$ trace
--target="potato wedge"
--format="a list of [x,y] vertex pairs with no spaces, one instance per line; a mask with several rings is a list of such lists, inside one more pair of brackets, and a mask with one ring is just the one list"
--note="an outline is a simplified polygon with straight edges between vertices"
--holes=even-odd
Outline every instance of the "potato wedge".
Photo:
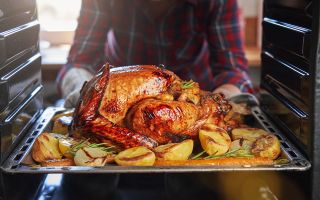
[[117,155],[115,157],[115,161],[118,165],[127,166],[152,166],[154,163],[156,158],[155,153],[145,147],[141,146],[138,147],[135,147],[127,149],[121,152]]
[[253,142],[251,142],[247,140],[240,138],[242,139],[239,139],[232,141],[229,151],[230,152],[235,152],[235,154],[240,156],[243,155],[252,155],[251,150]]
[[275,159],[279,156],[281,152],[280,143],[279,139],[274,135],[270,134],[268,135],[266,135],[262,136],[256,140],[253,144],[251,151],[254,155],[266,158]]
[[103,166],[107,163],[113,161],[114,155],[99,148],[86,147],[79,149],[76,153],[74,159],[75,164],[79,166]]
[[158,160],[188,160],[188,159],[191,154],[193,150],[193,140],[189,139],[187,140],[182,141],[184,142],[176,143],[170,143],[165,145],[161,145],[155,148],[155,150],[156,156]]
[[59,147],[60,151],[63,155],[64,156],[67,158],[73,158],[74,156],[71,152],[71,150],[72,146],[78,144],[79,142],[79,141],[70,137],[65,137],[67,138],[60,138],[59,141]]
[[63,116],[61,117],[56,119],[53,124],[52,132],[62,134],[67,135],[69,134],[69,130],[68,128],[72,121],[73,117],[71,116]]
[[70,159],[66,158],[64,159],[58,159],[52,160],[48,160],[41,162],[41,166],[43,167],[47,167],[62,166],[74,166],[75,164],[73,159]]
[[36,139],[33,145],[32,150],[32,158],[36,161],[41,163],[47,160],[61,159],[62,158],[62,154],[59,149],[59,147],[58,137],[56,134],[46,133],[41,133]]
[[258,138],[264,135],[268,135],[270,134],[262,129],[254,128],[236,128],[232,130],[231,135],[232,140],[242,139],[240,138],[242,138],[251,142],[253,142]]
[[204,124],[201,128],[199,132],[199,137],[202,148],[210,155],[222,155],[228,151],[230,147],[231,143],[231,141],[230,137],[227,132],[223,129],[213,124]]

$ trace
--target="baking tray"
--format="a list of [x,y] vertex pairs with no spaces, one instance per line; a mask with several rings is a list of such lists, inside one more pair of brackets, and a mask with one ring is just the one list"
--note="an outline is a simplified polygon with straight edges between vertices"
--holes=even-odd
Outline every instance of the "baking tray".
[[254,117],[261,127],[274,134],[280,139],[282,152],[282,157],[287,158],[289,162],[285,164],[263,165],[243,165],[221,166],[158,166],[142,167],[109,165],[102,167],[66,166],[68,167],[34,167],[29,165],[25,165],[22,163],[28,163],[28,159],[31,159],[30,152],[35,139],[38,135],[45,131],[50,131],[52,124],[51,120],[53,116],[64,111],[64,108],[54,107],[48,107],[39,118],[35,124],[30,130],[26,136],[8,158],[1,166],[3,171],[11,173],[156,173],[171,172],[175,173],[184,172],[211,172],[234,171],[303,171],[307,170],[311,167],[310,163],[276,127],[270,122],[265,114],[260,110],[259,106],[252,106],[251,109]]

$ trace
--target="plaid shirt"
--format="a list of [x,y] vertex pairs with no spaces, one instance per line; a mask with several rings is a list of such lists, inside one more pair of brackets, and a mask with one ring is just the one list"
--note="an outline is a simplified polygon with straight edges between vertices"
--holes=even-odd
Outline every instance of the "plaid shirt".
[[94,74],[106,61],[115,66],[146,64],[164,64],[166,68],[173,71],[180,77],[185,80],[191,79],[200,83],[201,88],[212,91],[217,87],[226,83],[233,84],[244,92],[252,92],[252,85],[247,73],[247,62],[243,48],[241,29],[239,22],[239,13],[236,0],[186,0],[173,5],[159,22],[155,22],[148,14],[143,7],[143,0],[83,0],[80,14],[73,44],[70,51],[67,64],[60,71],[56,82],[60,83],[65,73],[72,67],[87,69]]

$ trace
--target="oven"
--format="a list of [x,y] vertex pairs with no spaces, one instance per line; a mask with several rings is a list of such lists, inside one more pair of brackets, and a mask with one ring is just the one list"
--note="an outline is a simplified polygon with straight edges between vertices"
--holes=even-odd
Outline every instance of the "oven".
[[[30,126],[33,125],[42,112],[42,94],[41,71],[41,57],[39,53],[38,43],[39,25],[37,20],[36,5],[34,0],[15,1],[0,0],[0,5],[0,97],[0,132],[1,136],[0,143],[1,146],[0,159],[2,163],[10,153],[21,140],[24,136]],[[0,199],[18,199],[23,197],[30,198],[35,195],[44,177],[43,175],[31,175],[26,174],[19,176],[5,174],[1,170],[1,192]],[[14,189],[21,188],[21,192],[17,193]],[[26,186],[25,182],[29,182]]]
[[[163,184],[154,180],[162,180],[165,175],[166,184],[174,186],[170,189],[173,194],[178,190],[203,191],[208,185],[208,176],[212,184],[219,189],[217,196],[222,197],[227,192],[219,185],[219,181],[225,179],[238,185],[245,179],[250,180],[245,191],[252,192],[259,190],[262,199],[282,199],[286,197],[293,199],[320,199],[320,193],[316,191],[320,186],[319,164],[320,158],[320,83],[319,79],[320,67],[319,15],[320,5],[318,1],[306,0],[264,0],[262,25],[261,82],[258,97],[260,104],[249,98],[245,99],[252,102],[252,111],[256,121],[262,128],[274,133],[281,140],[281,147],[286,157],[290,161],[286,165],[225,167],[221,166],[208,167],[155,167],[151,168],[113,167],[106,168],[84,167],[57,167],[35,168],[24,166],[35,138],[42,132],[47,130],[52,125],[50,121],[54,115],[64,111],[62,107],[55,107],[43,108],[43,88],[41,80],[41,57],[39,51],[39,26],[35,0],[0,0],[0,138],[1,150],[0,154],[1,168],[0,178],[1,184],[1,199],[44,199],[49,196],[54,197],[54,191],[61,192],[61,187],[67,187],[67,182],[62,186],[59,181],[64,176],[74,183],[80,180],[87,180],[96,185],[101,184],[111,177],[122,191],[128,189],[132,192],[125,198],[134,199],[144,199],[135,191],[156,192],[152,199],[161,199],[166,188]],[[203,180],[206,184],[192,188],[193,177]],[[188,198],[193,198],[200,194],[194,192]],[[260,184],[262,179],[265,187],[254,187]],[[236,190],[231,184],[226,187],[230,190]],[[88,192],[96,193],[94,189],[87,187]],[[274,187],[275,182],[284,186]],[[55,185],[49,181],[56,179]],[[19,193],[15,192],[16,188],[20,188]],[[176,183],[177,179],[184,180]],[[294,192],[298,187],[299,193]],[[105,181],[100,177],[106,177]]]

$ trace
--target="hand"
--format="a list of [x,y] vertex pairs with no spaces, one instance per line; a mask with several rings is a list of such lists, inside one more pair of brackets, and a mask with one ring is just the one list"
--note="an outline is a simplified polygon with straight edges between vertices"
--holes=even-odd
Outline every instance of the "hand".
[[227,99],[235,95],[241,94],[241,92],[239,88],[234,85],[230,84],[225,84],[223,85],[222,85],[217,88],[212,92],[217,93],[223,93]]
[[64,107],[69,108],[73,108],[75,107],[80,95],[80,91],[85,81],[87,81],[91,79],[93,75],[86,70],[85,69],[77,68],[72,68],[67,72],[62,81],[61,87],[62,93],[62,94],[65,99]]
[[65,109],[66,108],[75,108],[78,100],[80,96],[80,89],[75,89],[77,90],[73,90],[70,94],[66,96],[64,104]]

